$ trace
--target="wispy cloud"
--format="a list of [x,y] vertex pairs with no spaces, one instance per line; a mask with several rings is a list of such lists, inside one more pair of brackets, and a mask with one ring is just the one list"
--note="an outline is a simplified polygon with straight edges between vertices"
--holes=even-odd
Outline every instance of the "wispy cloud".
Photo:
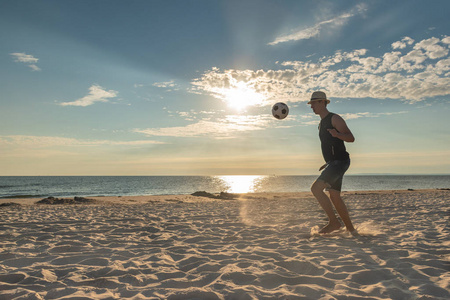
[[0,147],[9,146],[34,147],[42,148],[63,147],[76,147],[80,146],[84,147],[89,146],[100,146],[104,145],[113,146],[139,146],[157,144],[165,144],[164,142],[149,140],[120,141],[108,140],[95,140],[79,139],[62,137],[46,136],[38,136],[16,135],[7,135],[5,136],[0,136]]
[[172,81],[162,82],[156,82],[152,84],[153,86],[161,88],[172,88],[176,87],[176,85],[174,81],[175,80],[170,80]]
[[355,113],[349,113],[341,114],[341,115],[345,120],[349,120],[354,119],[363,118],[367,117],[374,118],[385,116],[389,116],[393,115],[402,114],[408,113],[408,111],[402,111],[398,112],[394,112],[378,113],[365,112]]
[[27,63],[37,63],[39,59],[34,57],[33,55],[29,55],[24,53],[11,53],[10,55],[14,57],[16,62]]
[[350,11],[342,14],[333,18],[327,20],[321,21],[310,27],[299,30],[294,32],[290,34],[284,35],[278,37],[272,42],[267,45],[275,45],[281,43],[292,41],[296,41],[301,40],[313,38],[319,36],[322,30],[326,28],[331,29],[336,29],[342,27],[350,18],[360,14],[367,10],[366,5],[362,4],[358,5]]
[[117,91],[111,90],[106,90],[100,86],[93,84],[89,89],[89,94],[81,98],[71,102],[65,102],[59,103],[59,105],[64,106],[79,106],[83,107],[91,105],[98,102],[106,102],[110,101],[108,99],[117,97],[118,93]]
[[368,56],[369,50],[365,49],[358,49],[347,52],[337,51],[334,55],[321,57],[316,61],[286,61],[278,64],[282,67],[277,70],[222,70],[214,68],[192,81],[193,90],[198,93],[204,93],[215,95],[214,90],[230,86],[230,82],[239,81],[250,85],[257,92],[263,95],[269,101],[280,99],[290,102],[301,102],[307,100],[312,90],[319,88],[329,92],[330,97],[345,98],[363,98],[396,99],[405,100],[411,103],[438,96],[450,95],[450,60],[449,53],[450,37],[439,38],[433,37],[417,42],[407,36],[400,41],[392,43],[392,50],[378,56]]
[[31,55],[24,53],[10,53],[10,54],[14,59],[15,62],[22,63],[26,64],[26,65],[34,71],[38,71],[42,70],[35,64],[40,60],[32,55]]
[[185,126],[159,128],[139,129],[135,129],[134,132],[141,133],[150,136],[190,137],[198,137],[205,136],[219,139],[234,138],[237,133],[241,132],[264,130],[269,126],[269,123],[273,121],[273,117],[268,115],[253,115],[255,116],[247,115],[244,116],[240,115],[227,115],[229,116],[215,120],[203,119]]

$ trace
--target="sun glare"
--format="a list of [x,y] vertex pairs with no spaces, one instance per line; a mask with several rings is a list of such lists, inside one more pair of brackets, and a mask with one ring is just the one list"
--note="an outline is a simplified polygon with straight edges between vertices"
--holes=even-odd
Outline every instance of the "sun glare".
[[240,175],[237,175],[233,176],[219,176],[218,178],[222,180],[223,180],[227,187],[227,192],[232,193],[245,193],[254,192],[257,185],[260,179],[264,177],[265,176],[254,176]]
[[261,105],[264,99],[264,96],[257,92],[252,88],[247,85],[246,83],[242,82],[238,82],[234,87],[224,90],[223,93],[224,99],[227,104],[238,111],[250,106]]

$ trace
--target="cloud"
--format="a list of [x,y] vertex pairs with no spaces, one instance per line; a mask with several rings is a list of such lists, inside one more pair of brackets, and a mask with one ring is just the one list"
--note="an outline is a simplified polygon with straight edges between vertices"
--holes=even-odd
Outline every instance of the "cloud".
[[356,119],[365,117],[369,117],[373,118],[377,117],[394,115],[399,114],[404,114],[409,112],[407,111],[399,111],[401,112],[397,112],[377,113],[364,112],[358,113],[345,113],[340,115],[346,120]]
[[322,21],[314,25],[314,26],[303,29],[287,35],[283,35],[278,37],[272,42],[267,45],[275,45],[281,43],[292,41],[296,41],[301,40],[313,38],[318,36],[324,28],[332,29],[336,29],[341,27],[346,24],[347,20],[354,16],[360,14],[366,10],[366,6],[362,4],[357,6],[350,11],[328,20]]
[[37,136],[15,135],[8,135],[6,136],[0,136],[0,146],[13,146],[28,147],[47,148],[64,146],[68,147],[87,146],[99,146],[103,145],[114,146],[139,146],[155,144],[166,144],[163,142],[148,140],[123,141],[101,140],[87,140],[71,138],[60,137],[46,136]]
[[169,127],[161,128],[135,129],[134,132],[141,133],[150,136],[190,137],[199,137],[203,136],[212,137],[217,139],[234,138],[236,133],[241,132],[263,130],[267,128],[269,123],[273,120],[273,117],[266,115],[229,115],[224,118],[219,119],[214,121],[210,120],[201,120],[195,123],[190,124],[186,126]]
[[41,71],[41,69],[37,66],[33,64],[27,66],[32,69],[34,71]]
[[65,102],[59,103],[59,105],[64,106],[81,106],[83,107],[91,105],[97,102],[108,102],[108,99],[117,97],[118,92],[113,90],[104,90],[101,86],[97,85],[92,85],[89,89],[89,94],[84,97],[81,98],[71,102]]
[[39,59],[34,57],[34,56],[23,53],[11,53],[10,55],[14,57],[16,62],[29,63],[37,63]]
[[439,45],[440,39],[434,37],[432,38],[421,41],[414,46],[414,49],[419,50],[417,51],[423,50],[425,51],[425,55],[431,59],[435,59],[443,57],[448,55],[448,49],[443,47],[444,46]]
[[136,88],[139,88],[148,86],[152,86],[160,88],[177,88],[178,86],[175,82],[175,80],[169,80],[171,81],[161,82],[155,82],[152,84],[139,84],[137,83],[133,85],[135,89]]
[[407,45],[411,45],[415,42],[414,41],[412,38],[408,37],[404,37],[401,41],[399,41],[392,43],[392,48],[395,49],[403,49],[407,47]]
[[171,81],[163,82],[156,82],[152,84],[152,86],[160,88],[166,89],[167,93],[168,92],[178,91],[180,89],[178,85],[176,84],[174,80],[169,80]]
[[172,88],[176,86],[174,82],[174,80],[170,80],[172,81],[164,82],[155,82],[153,85],[153,86],[161,88]]
[[334,55],[321,57],[315,61],[286,61],[278,64],[282,67],[277,70],[224,70],[213,68],[192,81],[192,90],[198,93],[204,93],[212,95],[218,98],[216,91],[222,88],[229,88],[233,82],[242,82],[250,86],[258,93],[264,96],[267,102],[281,99],[288,102],[299,102],[306,101],[314,89],[321,89],[329,93],[330,98],[368,98],[405,100],[412,103],[432,97],[450,95],[450,60],[448,48],[450,40],[447,36],[442,39],[433,37],[416,42],[408,36],[399,41],[392,44],[394,49],[379,56],[369,56],[370,51],[366,49],[357,49],[347,52],[337,51]]
[[267,102],[266,96],[257,88],[258,82],[253,80],[252,77],[251,71],[243,71],[236,73],[232,70],[221,73],[219,69],[213,68],[210,72],[206,73],[201,78],[193,80],[192,84],[193,86],[189,91],[193,93],[200,94],[206,92],[212,95],[216,98],[226,102],[229,106],[239,110],[242,110],[250,106],[264,106]]
[[37,58],[36,58],[32,55],[31,55],[24,53],[10,53],[11,56],[15,58],[14,59],[15,62],[24,63],[30,68],[34,71],[38,71],[42,70],[35,64],[40,60]]
[[189,110],[191,111],[178,111],[174,112],[170,111],[166,111],[170,114],[169,116],[173,117],[175,112],[177,115],[187,121],[194,121],[200,119],[207,120],[211,119],[211,115],[212,116],[218,113],[219,112],[213,111],[197,111],[193,109]]

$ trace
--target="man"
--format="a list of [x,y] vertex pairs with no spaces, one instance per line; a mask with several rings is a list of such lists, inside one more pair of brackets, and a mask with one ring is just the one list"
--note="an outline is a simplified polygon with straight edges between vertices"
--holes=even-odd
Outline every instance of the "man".
[[[342,225],[336,216],[333,209],[333,205],[350,233],[356,234],[356,231],[352,224],[347,208],[341,197],[341,189],[343,176],[350,165],[350,158],[343,142],[354,142],[355,138],[343,119],[338,115],[328,111],[327,104],[331,102],[327,98],[325,92],[317,91],[312,94],[311,100],[309,102],[314,113],[321,117],[319,128],[319,135],[321,142],[321,147],[323,156],[326,162],[319,170],[321,174],[311,187],[311,191],[328,216],[329,223],[318,232],[323,233],[329,233],[339,229]],[[330,198],[323,192],[326,188],[329,192]]]

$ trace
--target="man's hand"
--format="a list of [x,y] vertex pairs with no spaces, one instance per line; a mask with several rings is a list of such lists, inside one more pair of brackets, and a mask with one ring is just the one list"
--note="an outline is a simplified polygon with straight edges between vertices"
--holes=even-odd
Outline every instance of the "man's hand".
[[338,138],[339,134],[339,133],[336,129],[332,128],[334,129],[327,129],[330,134],[334,137]]
[[325,164],[319,168],[319,171],[323,170],[328,164]]

